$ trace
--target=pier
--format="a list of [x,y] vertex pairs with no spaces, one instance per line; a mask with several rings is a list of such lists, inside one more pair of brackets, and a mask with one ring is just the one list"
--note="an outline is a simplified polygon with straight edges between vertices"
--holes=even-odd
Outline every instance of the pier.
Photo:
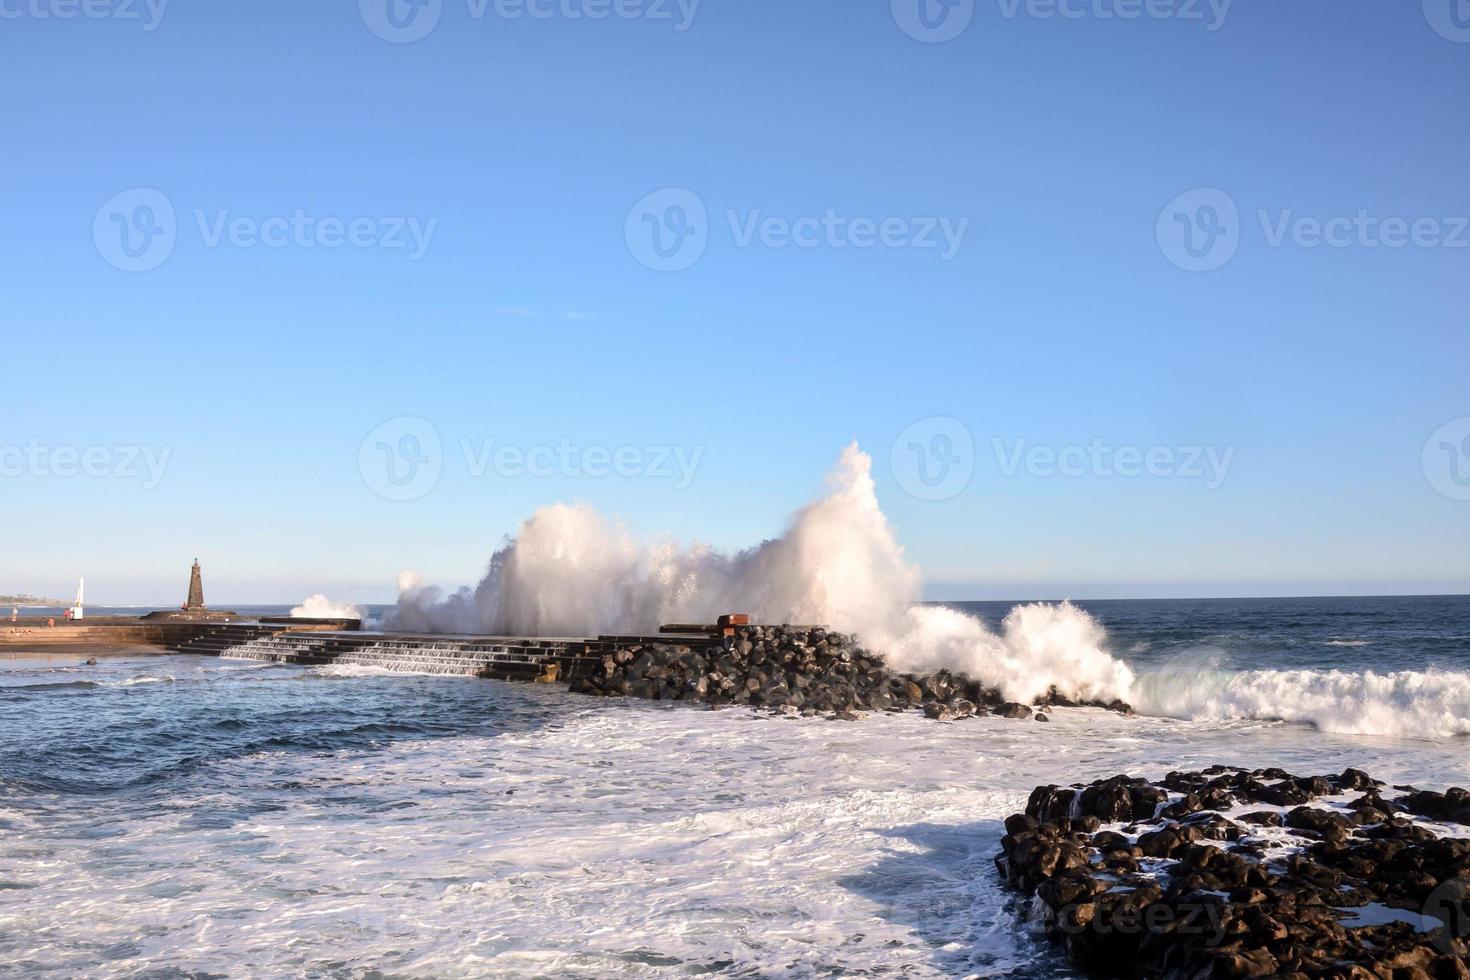
[[570,680],[592,667],[601,667],[603,658],[630,646],[659,643],[698,647],[720,646],[719,632],[666,632],[655,635],[611,635],[566,638],[432,634],[373,633],[350,630],[311,628],[310,621],[264,621],[204,626],[169,646],[173,652],[313,666],[341,664],[415,673],[452,674],[510,680]]
[[75,651],[80,655],[93,651],[150,648],[155,651],[312,666],[343,664],[411,673],[460,675],[508,680],[571,680],[603,664],[603,659],[621,649],[658,643],[701,649],[721,646],[722,628],[685,626],[667,628],[656,635],[601,635],[593,637],[541,637],[363,632],[356,621],[271,618],[210,622],[111,618],[82,625],[47,626],[43,619],[0,627],[0,650]]

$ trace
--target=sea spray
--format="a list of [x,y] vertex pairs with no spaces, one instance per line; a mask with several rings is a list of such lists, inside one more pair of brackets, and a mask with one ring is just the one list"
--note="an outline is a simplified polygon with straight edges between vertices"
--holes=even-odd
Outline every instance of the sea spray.
[[292,618],[349,619],[363,619],[363,613],[358,607],[350,604],[332,602],[325,594],[316,594],[305,599],[301,605],[293,608],[290,614]]
[[995,634],[979,620],[950,609],[917,605],[922,583],[919,567],[907,561],[877,500],[869,456],[853,445],[846,449],[829,477],[829,494],[798,511],[783,535],[729,556],[701,544],[639,543],[624,527],[583,504],[557,504],[537,510],[493,557],[481,583],[448,595],[409,572],[399,576],[400,601],[384,622],[386,629],[522,635],[586,635],[611,632],[648,632],[667,622],[709,621],[719,611],[748,611],[756,622],[830,625],[855,632],[896,670],[962,670],[1020,701],[1034,701],[1054,686],[1065,695],[1086,699],[1127,698],[1132,671],[1105,651],[1105,635],[1097,621],[1070,604],[1018,606]]

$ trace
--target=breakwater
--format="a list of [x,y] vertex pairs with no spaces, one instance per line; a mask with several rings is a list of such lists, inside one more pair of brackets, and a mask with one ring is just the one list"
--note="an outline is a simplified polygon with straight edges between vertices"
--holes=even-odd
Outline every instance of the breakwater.
[[708,634],[641,636],[601,636],[590,638],[559,638],[392,634],[343,631],[303,632],[268,626],[220,626],[174,648],[177,652],[206,654],[232,658],[315,666],[340,664],[416,673],[450,674],[512,680],[572,681],[593,670],[620,649],[652,642],[698,646],[717,645],[720,641]]
[[459,675],[511,681],[563,682],[573,693],[699,703],[711,706],[740,705],[783,713],[854,718],[859,712],[920,710],[932,720],[955,721],[991,714],[1013,719],[1049,720],[1045,712],[1054,707],[1089,705],[1129,713],[1125,702],[1076,701],[1053,688],[1029,705],[1008,701],[997,688],[964,673],[941,670],[918,675],[891,670],[880,654],[865,649],[851,636],[820,626],[761,626],[732,615],[715,625],[668,625],[655,634],[543,637],[362,632],[354,620],[263,619],[238,622],[146,622],[39,630],[51,641],[83,648],[146,644],[178,653],[309,666],[344,665],[410,673]]
[[84,622],[49,625],[45,619],[32,619],[0,624],[0,647],[39,648],[100,646],[105,647],[148,646],[179,652],[218,654],[252,638],[273,634],[356,629],[356,620],[259,619],[227,624],[130,617],[109,617]]

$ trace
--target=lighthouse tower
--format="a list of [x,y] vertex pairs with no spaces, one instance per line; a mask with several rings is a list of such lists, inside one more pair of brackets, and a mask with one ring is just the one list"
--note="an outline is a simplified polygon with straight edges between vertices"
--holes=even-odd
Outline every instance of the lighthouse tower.
[[182,608],[187,612],[200,613],[206,610],[203,596],[201,567],[196,557],[191,570],[191,576],[186,604]]
[[84,606],[84,596],[85,578],[80,579],[74,606],[70,610],[70,620],[77,621],[85,619]]

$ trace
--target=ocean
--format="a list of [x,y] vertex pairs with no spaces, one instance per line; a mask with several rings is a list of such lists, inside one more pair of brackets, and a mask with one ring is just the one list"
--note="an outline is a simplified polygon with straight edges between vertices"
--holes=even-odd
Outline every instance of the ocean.
[[[992,864],[1006,815],[1022,809],[1033,786],[1228,764],[1325,774],[1354,766],[1390,782],[1440,789],[1470,781],[1470,597],[1079,602],[1106,630],[1107,650],[1136,673],[1134,718],[1094,709],[1058,709],[1049,724],[988,718],[939,724],[910,713],[839,722],[576,696],[544,686],[163,655],[105,658],[96,666],[23,655],[0,662],[0,972],[34,975],[611,976],[1071,976],[1066,964],[1025,927],[1025,909],[999,884]],[[954,604],[997,627],[1011,603]]]

